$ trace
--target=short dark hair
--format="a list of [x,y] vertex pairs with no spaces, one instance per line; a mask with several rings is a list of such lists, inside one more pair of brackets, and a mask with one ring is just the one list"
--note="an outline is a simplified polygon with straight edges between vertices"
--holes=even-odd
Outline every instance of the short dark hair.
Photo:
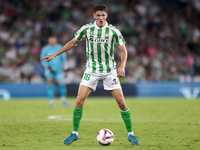
[[107,7],[105,5],[99,4],[95,6],[94,5],[93,12],[96,13],[98,11],[103,11],[107,12]]

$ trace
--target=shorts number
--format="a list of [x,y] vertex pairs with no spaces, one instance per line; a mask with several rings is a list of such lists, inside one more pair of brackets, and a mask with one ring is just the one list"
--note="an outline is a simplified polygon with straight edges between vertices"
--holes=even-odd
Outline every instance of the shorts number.
[[83,80],[89,81],[91,76],[90,74],[85,73]]

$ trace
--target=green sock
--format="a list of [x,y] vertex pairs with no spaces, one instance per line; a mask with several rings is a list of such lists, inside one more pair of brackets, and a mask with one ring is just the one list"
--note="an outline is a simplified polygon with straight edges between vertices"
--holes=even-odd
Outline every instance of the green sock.
[[82,117],[83,111],[83,106],[82,108],[78,108],[74,107],[73,118],[73,131],[78,131],[79,130],[80,122]]
[[121,114],[122,117],[125,124],[126,128],[128,132],[133,132],[132,127],[132,120],[129,108],[125,110],[120,110]]

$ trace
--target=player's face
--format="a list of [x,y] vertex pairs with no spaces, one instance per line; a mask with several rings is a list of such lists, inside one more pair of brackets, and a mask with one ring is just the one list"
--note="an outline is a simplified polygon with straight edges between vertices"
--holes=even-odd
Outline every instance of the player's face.
[[48,43],[52,46],[55,46],[57,42],[57,39],[55,37],[51,37],[48,39]]
[[105,25],[108,14],[104,11],[97,11],[97,12],[93,14],[93,16],[96,21],[97,26],[101,28],[102,27]]

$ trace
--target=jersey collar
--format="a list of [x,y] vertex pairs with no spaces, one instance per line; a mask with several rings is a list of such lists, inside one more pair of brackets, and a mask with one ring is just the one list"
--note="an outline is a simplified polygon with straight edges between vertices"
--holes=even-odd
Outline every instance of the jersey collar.
[[94,23],[96,29],[102,29],[102,30],[106,28],[108,23],[107,24],[107,20],[105,24],[102,28],[101,28],[96,25],[96,20]]

